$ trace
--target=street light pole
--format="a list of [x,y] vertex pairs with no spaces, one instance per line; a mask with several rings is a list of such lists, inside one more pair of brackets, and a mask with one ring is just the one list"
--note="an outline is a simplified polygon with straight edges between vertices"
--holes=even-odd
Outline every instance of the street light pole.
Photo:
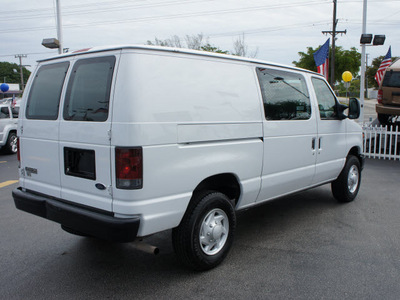
[[61,54],[63,53],[63,47],[62,28],[61,11],[60,4],[60,0],[56,0],[56,4],[57,22],[57,33],[59,44],[58,53]]
[[[367,99],[369,99],[368,86],[368,79],[366,75],[365,78],[365,92],[366,90],[365,97]],[[369,54],[367,52],[366,54],[366,73],[368,70],[368,58]]]
[[[360,92],[360,96],[361,108],[360,117],[359,119],[362,124],[364,121],[364,103],[365,91],[364,93],[365,87],[365,72],[366,66],[365,68],[366,54],[366,46],[367,45],[363,44],[361,46],[362,50],[361,57],[361,61]],[[363,17],[362,30],[362,34],[366,34],[366,29],[367,9],[367,0],[363,0]]]

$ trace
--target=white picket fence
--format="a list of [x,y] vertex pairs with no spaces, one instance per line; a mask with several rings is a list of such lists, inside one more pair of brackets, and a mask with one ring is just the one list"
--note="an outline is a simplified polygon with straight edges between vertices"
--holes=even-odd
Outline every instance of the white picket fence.
[[363,154],[368,158],[372,158],[394,160],[400,160],[400,131],[399,126],[379,126],[363,125]]

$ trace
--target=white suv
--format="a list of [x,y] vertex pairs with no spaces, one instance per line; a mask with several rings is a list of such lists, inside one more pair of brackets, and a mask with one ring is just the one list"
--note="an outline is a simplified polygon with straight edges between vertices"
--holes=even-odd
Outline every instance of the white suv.
[[17,153],[17,131],[18,119],[19,107],[13,107],[9,105],[0,105],[0,146],[2,151],[6,153],[13,154]]

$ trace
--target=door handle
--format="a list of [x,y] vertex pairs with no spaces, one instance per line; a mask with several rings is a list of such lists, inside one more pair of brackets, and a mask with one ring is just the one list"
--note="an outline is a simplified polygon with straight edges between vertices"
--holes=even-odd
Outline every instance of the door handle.
[[316,149],[316,138],[312,138],[312,150],[315,151]]

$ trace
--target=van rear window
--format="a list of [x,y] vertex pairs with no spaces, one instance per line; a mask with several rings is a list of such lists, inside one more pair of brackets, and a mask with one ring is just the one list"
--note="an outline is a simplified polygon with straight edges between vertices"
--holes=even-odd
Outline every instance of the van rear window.
[[69,66],[69,62],[62,62],[64,63],[59,63],[41,66],[36,74],[28,96],[26,114],[27,119],[33,119],[56,120],[58,116],[58,111],[61,93],[65,77]]
[[400,72],[398,71],[387,71],[385,74],[384,80],[383,81],[382,86],[389,87],[396,87],[400,88]]
[[98,121],[96,122],[106,121],[108,117],[110,92],[115,60],[115,56],[102,57],[78,60],[74,65],[67,89],[65,100],[63,116],[65,120],[76,121]]

